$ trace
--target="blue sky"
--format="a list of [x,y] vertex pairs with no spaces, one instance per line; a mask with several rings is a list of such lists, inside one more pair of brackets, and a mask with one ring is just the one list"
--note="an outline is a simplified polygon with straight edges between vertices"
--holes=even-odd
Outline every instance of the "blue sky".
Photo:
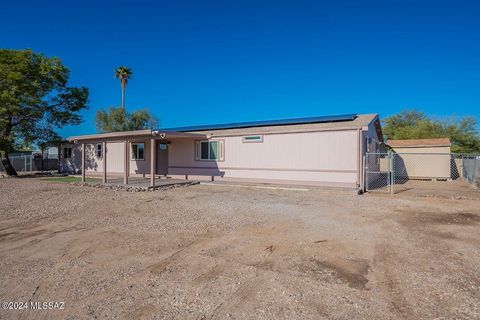
[[119,1],[3,1],[0,23],[0,47],[17,49],[30,48],[50,56],[59,56],[71,70],[71,84],[90,88],[89,109],[83,113],[83,125],[62,129],[64,136],[96,132],[93,119],[96,110],[120,104],[120,83],[113,78],[113,69],[121,64],[131,67],[135,75],[127,87],[126,106],[129,111],[148,107],[160,120],[161,127],[286,118],[348,113],[379,113],[383,118],[406,108],[415,108],[434,116],[473,115],[480,121],[480,1],[279,1],[181,1]]

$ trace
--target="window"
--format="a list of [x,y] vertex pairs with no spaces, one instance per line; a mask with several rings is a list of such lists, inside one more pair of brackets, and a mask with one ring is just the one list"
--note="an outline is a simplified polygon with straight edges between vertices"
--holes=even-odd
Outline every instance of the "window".
[[132,143],[131,146],[131,159],[134,160],[144,160],[145,143]]
[[201,155],[200,160],[217,160],[218,150],[218,142],[216,141],[202,141],[201,144]]
[[103,145],[100,143],[96,145],[96,151],[95,149],[96,155],[97,158],[102,158],[103,150],[102,151]]
[[212,161],[217,160],[223,161],[223,140],[216,140],[208,141],[196,141],[196,160],[208,160]]
[[244,143],[259,142],[263,142],[263,136],[261,135],[253,135],[251,136],[245,136],[243,137],[243,141]]
[[66,159],[71,159],[72,157],[72,148],[70,147],[64,147],[63,150],[63,158]]

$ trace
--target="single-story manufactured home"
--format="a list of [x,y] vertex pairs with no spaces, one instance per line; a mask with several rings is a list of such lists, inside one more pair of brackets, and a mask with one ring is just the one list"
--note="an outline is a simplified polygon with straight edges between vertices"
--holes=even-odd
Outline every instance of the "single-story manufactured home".
[[61,148],[60,170],[67,173],[100,174],[106,183],[108,176],[121,175],[127,185],[129,176],[135,175],[148,176],[152,186],[158,177],[166,177],[197,180],[216,180],[246,182],[253,182],[363,188],[363,157],[366,152],[378,152],[383,139],[378,114],[347,114],[341,115],[278,120],[183,127],[153,130],[105,133],[72,137]]

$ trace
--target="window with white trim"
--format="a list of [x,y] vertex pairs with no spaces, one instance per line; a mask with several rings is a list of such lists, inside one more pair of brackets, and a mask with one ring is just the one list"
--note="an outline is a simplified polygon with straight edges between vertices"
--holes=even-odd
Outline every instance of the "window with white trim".
[[72,157],[72,147],[64,147],[63,150],[63,158],[66,159],[71,159]]
[[144,160],[145,152],[145,144],[143,143],[132,143],[131,146],[131,159],[134,160]]
[[102,158],[103,154],[103,147],[102,143],[98,143],[97,145],[96,143],[96,150],[95,148],[96,157],[98,158]]
[[243,138],[243,142],[246,143],[254,143],[263,142],[263,136],[261,135],[252,135],[250,136],[244,136]]
[[223,144],[224,144],[223,140],[205,140],[201,141],[196,141],[196,160],[207,161],[213,161],[218,160],[223,161]]

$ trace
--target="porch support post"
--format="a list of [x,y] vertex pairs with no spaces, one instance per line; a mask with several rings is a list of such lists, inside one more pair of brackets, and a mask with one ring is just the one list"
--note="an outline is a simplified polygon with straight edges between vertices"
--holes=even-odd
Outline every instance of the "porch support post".
[[58,163],[58,173],[61,173],[62,169],[61,171],[61,146],[60,143],[57,147],[57,151]]
[[103,156],[103,183],[107,183],[107,143],[105,140],[102,144]]
[[357,188],[361,188],[361,163],[362,155],[361,157],[362,151],[362,146],[361,148],[362,141],[361,136],[361,132],[360,128],[357,128]]
[[129,159],[129,144],[128,140],[125,140],[124,145],[124,184],[127,185],[128,185],[128,181]]
[[152,138],[150,140],[150,186],[153,187],[155,186],[155,182],[156,164],[156,140]]
[[82,143],[81,146],[81,170],[82,174],[81,181],[84,182],[85,182],[85,143]]

